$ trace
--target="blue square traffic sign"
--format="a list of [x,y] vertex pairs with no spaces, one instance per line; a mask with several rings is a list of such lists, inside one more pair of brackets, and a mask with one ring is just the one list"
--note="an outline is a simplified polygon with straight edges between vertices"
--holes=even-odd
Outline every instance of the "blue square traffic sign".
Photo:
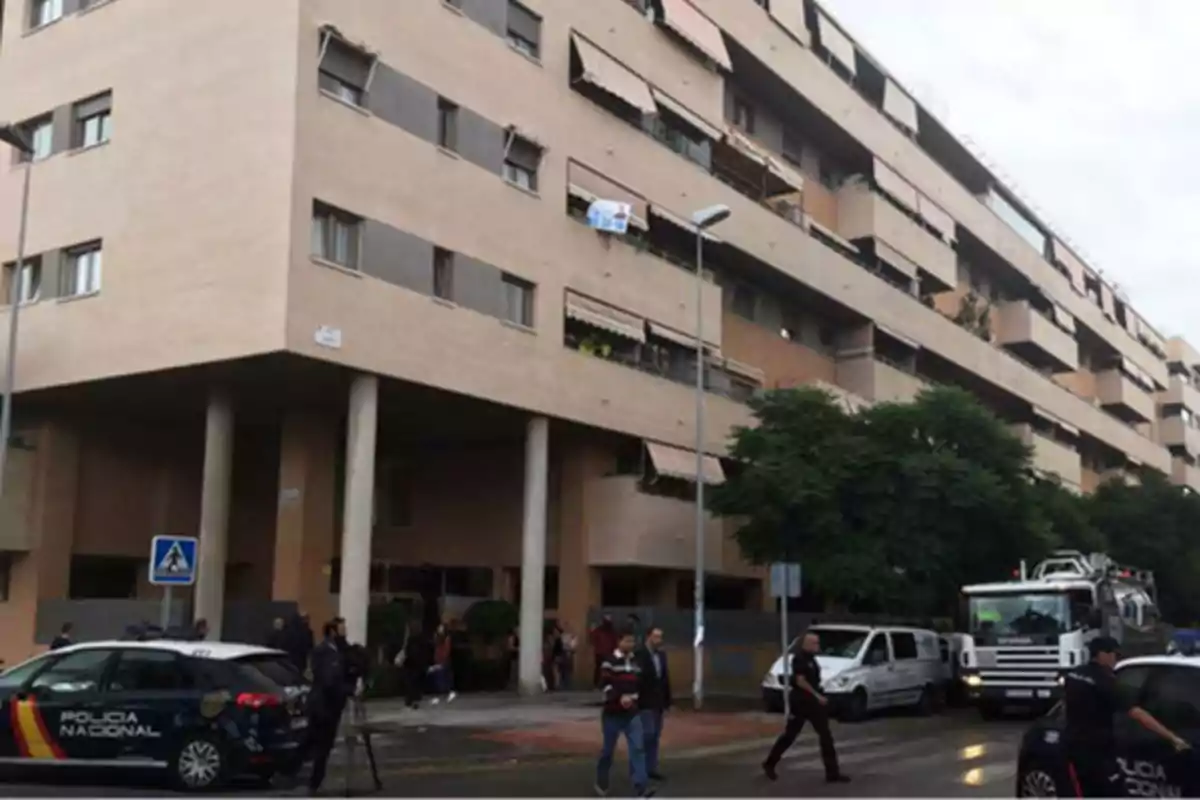
[[162,535],[153,538],[152,543],[149,573],[149,582],[154,585],[191,585],[195,584],[198,549],[198,539],[193,537]]

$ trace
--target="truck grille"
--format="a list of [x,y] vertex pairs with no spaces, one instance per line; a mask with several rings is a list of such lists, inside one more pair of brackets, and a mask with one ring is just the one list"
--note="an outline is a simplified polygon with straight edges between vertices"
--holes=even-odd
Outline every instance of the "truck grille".
[[985,684],[1015,687],[1042,688],[1057,685],[1060,668],[1058,647],[996,647],[977,650],[980,680]]

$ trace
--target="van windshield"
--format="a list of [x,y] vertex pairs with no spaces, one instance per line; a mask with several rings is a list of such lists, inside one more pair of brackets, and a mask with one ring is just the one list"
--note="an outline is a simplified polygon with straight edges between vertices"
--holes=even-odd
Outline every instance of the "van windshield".
[[866,631],[847,629],[824,628],[811,631],[819,636],[819,648],[818,655],[829,657],[853,659],[858,655],[868,635]]

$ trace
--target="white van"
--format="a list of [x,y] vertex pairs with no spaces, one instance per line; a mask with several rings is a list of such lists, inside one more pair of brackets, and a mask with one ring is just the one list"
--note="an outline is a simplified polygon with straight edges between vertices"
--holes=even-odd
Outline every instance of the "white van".
[[[861,719],[877,709],[901,706],[914,708],[922,713],[931,712],[945,683],[942,644],[935,631],[908,627],[829,624],[813,626],[809,630],[820,637],[820,649],[817,659],[822,675],[821,691],[829,698],[835,713],[847,719]],[[784,659],[779,658],[762,681],[764,703],[769,712],[783,709]],[[789,654],[799,645],[798,638],[790,645]]]

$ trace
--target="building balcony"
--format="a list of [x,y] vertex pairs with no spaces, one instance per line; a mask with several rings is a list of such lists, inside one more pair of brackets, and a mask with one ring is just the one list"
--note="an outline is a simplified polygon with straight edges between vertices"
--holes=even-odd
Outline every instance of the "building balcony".
[[912,373],[869,354],[843,359],[837,366],[837,379],[840,386],[849,392],[874,402],[911,402],[928,385],[924,380]]
[[1033,308],[1027,300],[1004,303],[999,312],[998,342],[1035,366],[1048,368],[1056,372],[1072,372],[1078,369],[1078,347],[1074,337]]
[[1164,405],[1179,405],[1194,413],[1200,413],[1200,390],[1181,376],[1172,374],[1169,380],[1168,387],[1161,395],[1161,400]]
[[1171,481],[1176,485],[1189,488],[1195,491],[1200,491],[1200,467],[1193,466],[1181,458],[1173,458],[1172,463]]
[[934,282],[934,291],[954,289],[957,281],[956,255],[953,249],[942,240],[931,234],[882,196],[873,192],[865,182],[851,181],[838,191],[838,233],[847,240],[874,239],[876,246],[876,254],[893,268],[916,280],[918,270]]
[[1156,399],[1119,369],[1114,368],[1096,374],[1096,398],[1099,404],[1115,416],[1127,422],[1148,422],[1155,418],[1156,410]]
[[1193,457],[1200,456],[1200,430],[1190,425],[1180,416],[1165,417],[1160,423],[1159,430],[1161,443],[1168,448],[1182,448]]
[[1034,469],[1040,473],[1057,475],[1067,487],[1077,491],[1083,482],[1081,458],[1077,450],[1070,445],[1050,437],[1035,429],[1029,423],[1014,425],[1012,430],[1024,443],[1033,449],[1032,460]]
[[[588,512],[588,562],[593,566],[633,566],[688,570],[695,567],[695,506],[693,501],[652,493],[644,489],[641,477],[630,475],[600,478],[587,483],[585,502]],[[705,526],[706,564],[715,571],[720,571],[722,563],[724,528],[721,520],[706,515]]]

